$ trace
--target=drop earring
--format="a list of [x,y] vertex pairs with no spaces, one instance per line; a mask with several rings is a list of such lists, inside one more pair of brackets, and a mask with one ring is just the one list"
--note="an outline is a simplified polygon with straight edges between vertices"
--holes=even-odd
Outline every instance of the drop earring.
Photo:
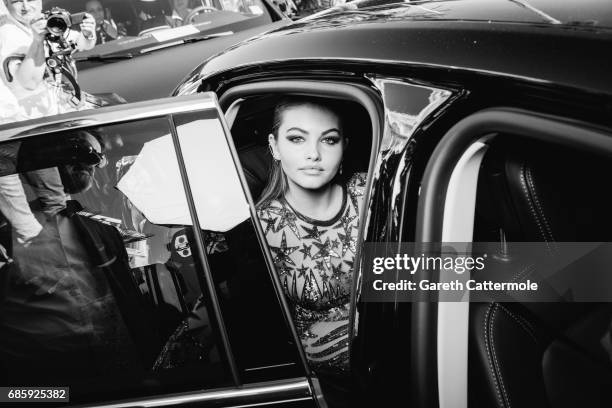
[[280,159],[277,159],[274,154],[274,152],[271,145],[268,145],[270,153],[275,161],[280,161]]
[[343,174],[343,166],[341,162],[338,173],[341,175]]

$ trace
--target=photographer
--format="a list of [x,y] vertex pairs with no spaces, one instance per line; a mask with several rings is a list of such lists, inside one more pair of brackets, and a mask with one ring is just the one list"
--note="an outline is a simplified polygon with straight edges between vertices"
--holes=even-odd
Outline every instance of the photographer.
[[[3,0],[9,15],[3,16],[0,21],[0,61],[2,82],[13,93],[18,105],[19,115],[12,120],[22,120],[61,113],[78,108],[61,89],[48,70],[45,63],[49,52],[45,44],[45,38],[48,33],[46,21],[42,13],[42,0]],[[64,39],[75,46],[79,50],[85,50],[93,48],[96,42],[95,29],[95,20],[91,15],[87,15],[80,25],[80,31],[68,30]]]
[[[46,60],[50,52],[45,40],[48,33],[46,19],[42,13],[42,0],[4,0],[0,3],[2,14],[0,20],[0,98],[3,102],[0,122],[6,123],[62,113],[86,107],[64,91],[61,81],[57,80],[47,67]],[[19,242],[28,242],[40,233],[41,227],[30,211],[19,178],[15,175],[0,177],[0,219],[6,219],[14,227]],[[80,26],[80,32],[67,30],[64,40],[69,43],[74,44],[76,49],[83,50],[92,49],[95,45],[95,21],[91,15],[86,15]],[[55,197],[59,178],[56,169],[35,171],[43,190],[53,191]]]
[[95,18],[97,34],[97,40],[96,44],[101,44],[118,39],[126,35],[126,29],[121,23],[116,24],[111,15],[110,9],[104,7],[100,0],[90,0],[85,3],[85,10]]

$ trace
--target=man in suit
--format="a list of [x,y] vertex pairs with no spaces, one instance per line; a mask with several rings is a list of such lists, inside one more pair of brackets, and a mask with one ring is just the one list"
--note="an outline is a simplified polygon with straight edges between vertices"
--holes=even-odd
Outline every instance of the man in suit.
[[[95,132],[77,131],[63,140],[69,152],[65,157],[77,160],[57,165],[65,196],[60,210],[48,211],[48,203],[38,198],[30,202],[31,211],[42,227],[41,234],[26,244],[12,240],[12,260],[0,272],[5,275],[5,288],[0,294],[0,374],[1,383],[17,385],[65,382],[69,380],[139,371],[148,368],[159,351],[159,340],[131,274],[127,255],[121,236],[115,227],[100,222],[80,213],[84,208],[70,196],[87,191],[92,185],[96,169],[105,162],[101,139]],[[37,172],[31,172],[26,183],[35,184]]]

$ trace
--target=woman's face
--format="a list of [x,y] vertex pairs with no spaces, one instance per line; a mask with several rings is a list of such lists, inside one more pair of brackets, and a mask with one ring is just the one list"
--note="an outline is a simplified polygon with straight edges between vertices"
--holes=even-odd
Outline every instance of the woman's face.
[[7,8],[9,12],[15,19],[24,24],[29,24],[32,20],[41,16],[42,6],[42,0],[7,0],[6,2]]
[[312,104],[304,104],[289,108],[283,112],[277,138],[272,135],[268,137],[275,159],[279,159],[283,170],[289,182],[289,188],[300,188],[308,190],[317,190],[327,187],[337,173],[342,161],[346,141],[340,132],[340,122],[338,117],[330,111],[322,107]]

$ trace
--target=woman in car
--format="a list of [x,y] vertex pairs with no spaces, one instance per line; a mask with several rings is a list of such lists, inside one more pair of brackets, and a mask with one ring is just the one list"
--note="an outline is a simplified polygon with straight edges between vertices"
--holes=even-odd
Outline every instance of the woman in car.
[[340,118],[332,104],[321,98],[297,97],[286,97],[275,107],[273,129],[268,139],[274,160],[267,185],[258,203],[258,213],[286,296],[292,306],[294,320],[309,362],[318,374],[331,374],[346,373],[348,368],[348,329],[349,303],[360,211],[365,185],[364,174],[342,175],[343,155],[348,144]]

